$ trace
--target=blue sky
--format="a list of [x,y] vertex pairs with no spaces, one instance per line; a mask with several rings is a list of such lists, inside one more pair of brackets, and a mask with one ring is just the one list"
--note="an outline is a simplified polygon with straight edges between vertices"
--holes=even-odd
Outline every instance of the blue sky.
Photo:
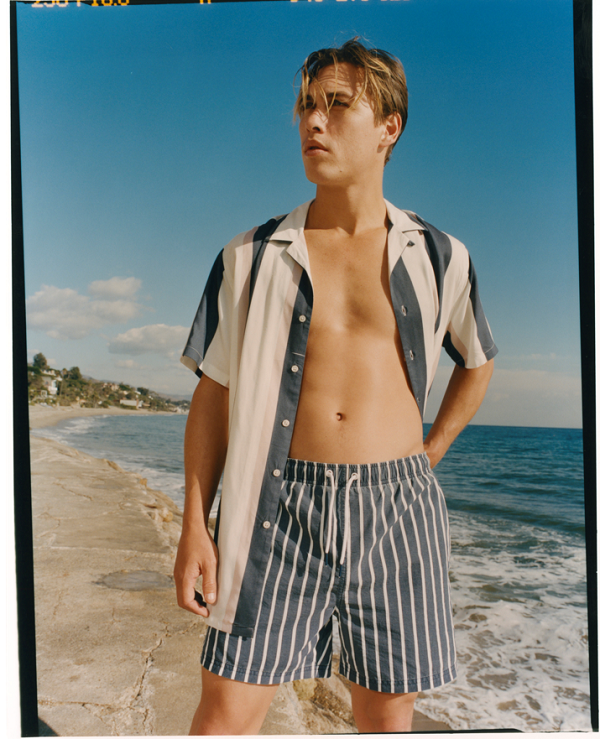
[[[314,187],[305,179],[292,115],[294,74],[310,51],[358,36],[399,56],[405,66],[409,91],[409,122],[384,176],[384,196],[465,242],[477,268],[483,304],[500,351],[492,384],[475,422],[496,424],[578,426],[581,420],[575,150],[571,1],[561,0],[324,0],[320,2],[272,2],[111,7],[77,6],[42,8],[18,4],[18,29],[29,357],[40,350],[58,367],[80,366],[82,373],[190,396],[196,379],[177,362],[213,259],[230,237],[312,198]],[[443,359],[426,418],[431,420],[452,364]]]

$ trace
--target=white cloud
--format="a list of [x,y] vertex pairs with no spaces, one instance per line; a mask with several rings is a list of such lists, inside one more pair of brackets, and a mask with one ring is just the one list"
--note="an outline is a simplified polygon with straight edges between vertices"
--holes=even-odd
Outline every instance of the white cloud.
[[179,355],[183,349],[189,333],[189,328],[181,326],[168,326],[164,324],[155,324],[131,329],[115,337],[109,344],[109,352],[115,354],[124,354],[132,356],[136,356],[147,353],[152,353],[171,358]]
[[126,360],[119,360],[115,362],[115,366],[121,368],[132,369],[136,369],[142,367],[139,363],[131,359]]
[[134,296],[139,290],[141,286],[141,280],[133,277],[123,278],[114,276],[108,280],[100,280],[92,282],[88,287],[88,293],[97,298],[103,298],[109,300],[114,300],[130,298]]
[[[563,427],[580,427],[582,422],[581,395],[581,385],[579,376],[575,373],[532,369],[505,369],[497,364],[488,391],[480,409],[474,419],[474,423],[486,425],[540,426]],[[426,421],[431,422],[435,416],[452,369],[440,366],[428,402]]]
[[517,370],[497,369],[490,385],[479,423],[487,423],[486,418],[499,418],[495,423],[510,425],[569,427],[580,427],[582,423],[581,379],[576,373],[538,370]]
[[559,357],[553,352],[546,355],[542,354],[533,354],[522,356],[521,359],[525,361],[529,360],[534,361],[551,361],[555,360],[559,358],[562,359],[567,357]]
[[[94,331],[108,324],[125,323],[139,315],[143,307],[131,297],[142,283],[134,278],[112,278],[112,280],[95,282],[90,285],[90,293],[94,285],[95,295],[104,297],[91,297],[78,293],[75,289],[43,285],[41,289],[26,301],[28,327],[46,332],[51,338],[62,339],[82,339]],[[125,297],[125,291],[129,291],[129,297]]]

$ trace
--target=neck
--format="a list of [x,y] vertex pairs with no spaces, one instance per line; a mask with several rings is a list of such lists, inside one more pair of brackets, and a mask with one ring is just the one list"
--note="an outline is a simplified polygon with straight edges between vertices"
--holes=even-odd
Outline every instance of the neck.
[[385,226],[387,213],[381,185],[377,188],[336,188],[317,185],[316,197],[310,208],[305,228],[318,229],[340,229],[351,235],[364,231]]

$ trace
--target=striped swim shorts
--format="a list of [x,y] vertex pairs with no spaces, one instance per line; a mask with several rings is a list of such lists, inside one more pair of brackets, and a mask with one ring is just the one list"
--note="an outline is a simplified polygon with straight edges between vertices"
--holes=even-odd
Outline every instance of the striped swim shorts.
[[445,498],[424,453],[390,462],[359,465],[313,463],[291,459],[287,461],[269,559],[253,637],[233,636],[208,627],[200,662],[209,671],[239,681],[260,684],[275,684],[305,678],[330,676],[333,635],[332,616],[336,616],[339,626],[340,675],[369,689],[390,693],[413,692],[438,687],[456,678],[455,653],[448,573],[450,545]]

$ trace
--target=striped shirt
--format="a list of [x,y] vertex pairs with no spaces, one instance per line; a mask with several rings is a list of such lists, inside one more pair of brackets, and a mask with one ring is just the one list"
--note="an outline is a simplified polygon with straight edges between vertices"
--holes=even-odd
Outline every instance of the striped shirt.
[[[216,538],[219,547],[218,602],[211,608],[207,623],[219,630],[239,636],[252,636],[271,543],[269,528],[274,524],[298,405],[313,302],[313,295],[304,226],[310,202],[234,238],[219,254],[211,271],[181,361],[199,376],[204,373],[229,390],[229,443],[225,464]],[[422,416],[443,346],[457,364],[470,369],[483,365],[497,353],[479,298],[476,276],[466,248],[454,238],[433,228],[413,213],[400,210],[386,201],[389,223],[387,251],[391,298],[414,396]]]

